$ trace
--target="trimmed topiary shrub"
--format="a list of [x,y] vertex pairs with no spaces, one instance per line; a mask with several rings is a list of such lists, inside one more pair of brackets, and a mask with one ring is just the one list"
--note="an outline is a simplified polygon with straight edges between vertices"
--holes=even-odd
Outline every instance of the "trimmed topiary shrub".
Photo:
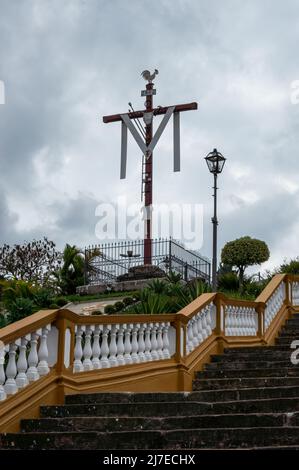
[[102,315],[102,311],[100,310],[96,310],[92,311],[91,315]]
[[113,305],[107,305],[106,307],[105,305],[104,312],[104,313],[109,314],[115,313],[116,311]]
[[132,297],[125,297],[123,300],[123,304],[126,306],[130,305],[134,303],[134,301]]
[[115,303],[114,306],[115,311],[117,311],[117,312],[122,310],[123,308],[124,310],[125,304],[123,302],[119,301]]
[[54,303],[48,306],[50,307],[48,308],[53,309],[58,309],[59,308],[57,304]]

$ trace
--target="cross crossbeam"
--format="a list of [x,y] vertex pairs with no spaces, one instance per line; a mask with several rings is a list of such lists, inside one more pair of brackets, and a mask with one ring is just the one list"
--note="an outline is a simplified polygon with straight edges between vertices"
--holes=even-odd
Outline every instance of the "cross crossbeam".
[[[192,110],[196,110],[198,109],[198,105],[195,101],[191,103],[176,105],[174,105],[174,113],[175,112],[182,112]],[[113,114],[115,115],[111,115],[103,116],[103,122],[106,123],[110,123],[115,122],[122,121],[122,114]],[[136,111],[129,113],[127,113],[127,116],[131,119],[136,119],[143,118],[144,114],[148,110],[145,110],[141,111]],[[162,115],[166,113],[169,107],[173,107],[173,106],[169,106],[165,107],[158,107],[153,109],[152,111],[154,116]]]

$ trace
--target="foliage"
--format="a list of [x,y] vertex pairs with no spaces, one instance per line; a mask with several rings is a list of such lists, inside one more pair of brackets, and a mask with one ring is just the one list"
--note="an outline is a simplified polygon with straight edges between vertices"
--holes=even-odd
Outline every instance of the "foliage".
[[173,272],[175,271],[170,271],[167,276],[167,281],[172,284],[179,284],[182,279],[182,275],[179,273]]
[[176,296],[174,304],[175,304],[175,312],[183,308],[198,297],[204,293],[211,292],[211,289],[209,285],[200,280],[192,281],[185,286],[178,288],[176,292]]
[[279,268],[278,272],[283,273],[293,274],[294,275],[299,274],[299,257],[296,257],[298,258],[292,259],[288,262],[285,260],[284,262]]
[[123,304],[126,306],[130,305],[134,303],[134,301],[132,297],[124,297],[123,300]]
[[83,254],[83,253],[79,248],[74,245],[66,244],[62,255],[63,265],[56,273],[57,282],[61,289],[63,294],[67,295],[76,293],[76,287],[84,285],[85,278],[85,272],[91,272],[95,269],[92,263],[92,261],[95,257],[100,255],[100,251],[96,248]]
[[5,278],[29,281],[32,283],[39,283],[41,286],[47,284],[50,280],[53,274],[57,269],[60,264],[60,253],[56,249],[55,243],[44,237],[43,239],[26,242],[23,244],[16,244],[12,246],[5,244],[0,248],[0,272]]
[[145,289],[142,293],[140,302],[132,307],[132,313],[143,314],[149,314],[170,313],[172,310],[172,305],[167,296],[163,295],[158,295],[154,293],[147,289]]
[[9,306],[9,310],[7,315],[8,323],[12,323],[22,319],[30,315],[34,312],[34,303],[31,299],[27,298],[19,297],[20,298],[16,298],[13,302],[11,302]]
[[50,290],[46,288],[39,288],[41,289],[37,289],[33,296],[35,304],[43,308],[47,308],[48,307],[54,302],[53,297],[53,292]]
[[118,312],[124,309],[125,305],[122,301],[118,301],[114,304],[114,308],[116,312]]
[[239,289],[239,279],[236,273],[234,272],[228,272],[218,275],[218,290],[223,291],[223,290],[236,291]]
[[159,294],[165,294],[167,291],[167,285],[165,281],[159,279],[155,279],[148,283],[148,288],[152,293]]
[[61,307],[65,306],[68,302],[68,300],[64,297],[58,297],[54,299],[55,303],[60,307]]
[[100,310],[93,310],[91,314],[92,315],[102,315],[102,311]]
[[246,236],[227,243],[222,250],[221,257],[222,263],[238,269],[240,290],[241,291],[243,290],[244,274],[246,268],[253,265],[260,264],[268,260],[270,255],[267,244],[263,241]]
[[7,324],[7,320],[4,315],[0,313],[0,329],[6,326]]
[[64,294],[72,294],[76,292],[76,287],[84,284],[84,258],[79,248],[73,245],[66,244],[63,253],[63,264],[61,268],[57,273],[58,283],[61,289]]
[[265,286],[265,282],[258,282],[250,280],[245,280],[244,285],[244,294],[254,298],[254,299],[260,295]]
[[104,312],[104,313],[109,314],[115,313],[115,309],[113,305],[107,305],[106,307],[105,305]]
[[239,300],[247,300],[251,301],[255,300],[256,296],[248,293],[247,292],[231,291],[222,291],[222,293],[226,295],[229,298]]

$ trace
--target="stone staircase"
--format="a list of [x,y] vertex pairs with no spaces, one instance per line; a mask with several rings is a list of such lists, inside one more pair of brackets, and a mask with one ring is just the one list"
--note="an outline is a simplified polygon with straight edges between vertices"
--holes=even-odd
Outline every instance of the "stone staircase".
[[0,449],[78,449],[82,450],[107,449],[250,449],[299,449],[299,365],[292,365],[290,344],[295,339],[299,339],[299,312],[285,324],[274,346],[228,349],[221,355],[213,356],[203,371],[196,373],[191,393],[112,393],[90,394],[66,396],[64,405],[56,406],[42,406],[39,419],[25,420],[21,421],[21,432],[17,434],[3,434],[0,438]]

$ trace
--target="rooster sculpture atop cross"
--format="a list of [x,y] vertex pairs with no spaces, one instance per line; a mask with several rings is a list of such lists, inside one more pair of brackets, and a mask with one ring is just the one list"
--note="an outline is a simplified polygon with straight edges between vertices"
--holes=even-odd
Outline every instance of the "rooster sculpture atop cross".
[[145,80],[149,82],[147,83],[152,83],[158,73],[159,73],[157,69],[156,68],[153,74],[151,74],[149,70],[144,70],[141,74],[144,79]]

